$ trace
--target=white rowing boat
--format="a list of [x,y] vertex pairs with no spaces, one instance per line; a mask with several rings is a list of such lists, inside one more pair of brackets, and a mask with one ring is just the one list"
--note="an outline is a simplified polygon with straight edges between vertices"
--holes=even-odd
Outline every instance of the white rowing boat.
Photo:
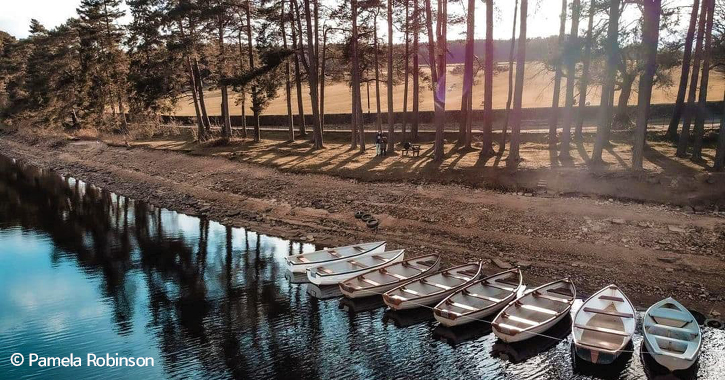
[[326,285],[334,285],[364,273],[383,267],[392,263],[400,262],[404,256],[404,249],[396,250],[379,253],[370,252],[345,260],[337,261],[330,264],[326,264],[307,269],[307,277],[310,282],[319,286]]
[[404,260],[400,262],[386,265],[384,267],[358,275],[346,281],[340,283],[341,292],[348,298],[358,298],[381,294],[400,285],[405,282],[428,275],[437,271],[440,265],[440,257],[437,255],[427,255],[421,257]]
[[410,281],[383,294],[383,299],[388,306],[394,310],[399,310],[410,309],[422,306],[436,304],[449,295],[478,278],[481,272],[482,262],[477,262],[454,267]]
[[563,279],[546,284],[526,293],[509,304],[496,316],[492,323],[494,334],[502,340],[509,343],[521,341],[543,333],[568,315],[576,295],[575,285],[569,279]]
[[296,273],[305,273],[307,269],[314,267],[348,259],[368,253],[379,253],[385,251],[385,241],[379,242],[363,243],[340,247],[332,248],[306,253],[290,256],[285,258],[289,271]]
[[522,287],[522,272],[517,268],[499,273],[474,282],[449,296],[438,304],[433,310],[435,318],[442,324],[449,327],[463,324],[487,317],[499,311],[515,298]]
[[609,364],[615,361],[630,342],[636,328],[636,315],[634,307],[621,290],[616,285],[609,285],[587,299],[575,314],[572,327],[574,345],[577,356],[587,361],[597,364]]
[[643,321],[643,343],[651,356],[657,363],[672,371],[690,368],[697,360],[700,354],[702,340],[700,327],[692,314],[682,305],[671,297],[653,304],[645,313]]

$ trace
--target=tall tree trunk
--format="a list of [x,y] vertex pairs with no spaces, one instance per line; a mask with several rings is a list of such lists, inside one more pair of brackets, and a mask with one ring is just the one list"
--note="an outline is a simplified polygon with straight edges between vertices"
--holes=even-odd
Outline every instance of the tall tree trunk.
[[358,105],[354,115],[359,132],[360,152],[364,153],[366,149],[365,142],[364,126],[361,122],[361,104],[360,83],[359,70],[360,70],[358,54],[358,38],[357,15],[357,4],[358,0],[351,0],[352,18],[352,81],[352,89],[354,93],[353,100]]
[[[723,101],[723,105],[721,114],[721,118],[718,136],[718,141],[716,149],[716,153],[714,161],[714,171],[723,171],[725,168],[725,101]],[[725,100],[725,92],[723,98]]]
[[[288,137],[288,141],[292,142],[295,138],[294,133],[294,126],[292,109],[291,98],[291,67],[288,57],[285,61],[285,96],[287,111]],[[285,3],[283,0],[280,5],[280,10],[281,14],[280,19],[280,32],[282,35],[283,43],[283,47],[286,51],[288,47],[287,42],[287,32],[285,26],[285,21],[287,16],[285,13]]]
[[714,12],[715,4],[715,0],[710,0],[707,15],[707,24],[705,34],[704,51],[702,67],[702,74],[698,101],[694,132],[694,139],[691,160],[696,162],[702,160],[702,152],[704,133],[704,124],[707,111],[707,96],[709,77],[711,52],[712,48],[712,35]]
[[199,94],[199,102],[202,113],[202,117],[206,131],[206,135],[209,136],[210,132],[210,123],[207,111],[204,97],[203,82],[201,76],[197,58],[194,58],[193,65],[194,73],[197,79],[196,81],[198,96]]
[[225,84],[226,78],[225,58],[224,31],[224,23],[223,16],[219,15],[218,18],[218,46],[219,54],[218,58],[219,68],[218,67],[220,82],[222,83],[221,88],[221,95],[222,99],[221,103],[222,129],[222,137],[227,139],[231,138],[232,133],[231,128],[231,124],[229,112],[228,89],[226,82]]
[[591,0],[589,8],[588,23],[585,46],[583,57],[582,70],[579,89],[579,105],[577,108],[577,118],[575,127],[574,138],[577,141],[581,141],[584,118],[586,107],[586,97],[588,89],[588,85],[590,78],[590,74],[591,54],[593,42],[593,28],[594,16],[596,8],[595,0]]
[[[241,108],[241,135],[243,139],[247,139],[247,131],[246,108],[246,86],[242,86],[241,89],[240,110]],[[237,40],[239,53],[240,71],[240,75],[244,73],[243,64],[244,59],[244,55],[242,39],[242,28],[240,27],[237,34]]]
[[458,139],[459,143],[463,143],[466,138],[466,127],[471,116],[471,111],[468,107],[469,103],[469,97],[472,97],[473,79],[474,43],[475,6],[475,0],[468,0],[467,8],[465,53],[464,66],[463,85],[461,95],[461,116],[459,122],[459,134]]
[[388,145],[387,149],[390,153],[394,153],[394,137],[395,127],[394,113],[393,90],[393,5],[392,7],[393,0],[387,0],[388,45],[387,64],[388,76],[387,81],[388,125]]
[[677,130],[682,116],[687,88],[688,79],[689,75],[690,65],[695,29],[697,22],[699,4],[699,0],[693,0],[693,4],[691,12],[689,25],[685,41],[680,80],[678,88],[678,92],[672,117],[665,137],[674,141],[677,136]]
[[686,107],[684,111],[684,118],[676,152],[676,156],[686,158],[690,135],[690,128],[693,114],[695,113],[695,103],[701,60],[703,43],[708,7],[708,0],[703,0],[701,4],[700,16],[698,23],[698,28],[695,46],[695,51],[693,59],[689,93]]
[[406,131],[407,125],[408,98],[409,82],[410,60],[410,54],[409,50],[410,40],[410,25],[409,0],[405,0],[405,26],[404,31],[405,35],[404,70],[404,84],[403,107],[402,124],[401,128],[402,136],[402,141],[407,141]]
[[[571,126],[574,115],[574,92],[576,77],[576,65],[577,57],[571,49],[567,49],[569,53],[566,55],[567,73],[567,83],[565,93],[565,112],[562,127],[562,131],[560,151],[560,157],[565,159],[570,157]],[[569,43],[570,46],[577,44],[581,3],[581,0],[573,0],[572,7],[572,19]]]
[[550,146],[554,147],[557,139],[556,137],[558,122],[558,113],[560,98],[562,71],[562,58],[563,46],[565,38],[565,30],[567,11],[567,0],[562,0],[562,7],[560,17],[560,24],[559,35],[557,45],[557,53],[555,71],[554,88],[552,100],[552,107],[549,122],[549,130],[548,141]]
[[[379,40],[377,32],[377,26],[373,30],[373,34],[374,38],[373,43],[374,56],[373,59],[374,63],[375,87],[376,113],[376,128],[378,133],[382,133],[381,104],[381,100],[379,60]],[[379,9],[376,9],[373,21],[373,25],[377,25],[377,20]],[[368,110],[370,109],[368,99]]]
[[444,154],[444,131],[446,119],[445,111],[447,70],[446,66],[447,56],[447,0],[438,0],[437,31],[436,40],[437,44],[436,55],[437,73],[438,77],[434,91],[435,123],[435,128],[434,161],[442,161]]
[[434,89],[437,82],[437,77],[435,57],[436,56],[435,49],[435,35],[433,32],[432,21],[433,23],[431,4],[431,0],[425,0],[426,24],[427,33],[428,37],[428,47],[429,63],[431,74],[431,82]]
[[493,0],[486,0],[486,37],[485,50],[484,73],[484,119],[482,145],[481,154],[488,156],[495,154],[492,146],[493,142],[493,107],[492,103],[493,95],[493,75],[494,65],[493,60],[494,54],[493,31]]
[[519,153],[520,139],[520,134],[522,115],[521,113],[525,66],[527,21],[527,16],[528,0],[521,0],[520,19],[520,25],[519,42],[517,48],[516,77],[514,92],[512,115],[512,131],[510,151],[507,160],[507,166],[517,167],[520,157]]
[[606,73],[602,91],[600,109],[600,121],[598,127],[593,151],[591,161],[597,163],[601,163],[604,146],[608,144],[609,137],[612,121],[612,98],[614,90],[619,54],[618,36],[619,32],[619,12],[620,0],[610,0],[609,21],[605,51],[607,52]]
[[[326,56],[327,30],[323,30],[323,40],[321,57],[320,72],[320,127],[322,132],[324,133],[325,123],[325,91],[326,69],[326,63],[327,65]],[[324,23],[323,26],[324,29]]]
[[[297,35],[297,29],[293,22],[291,28],[291,35],[293,42],[293,49],[295,52],[294,69],[295,67],[295,81],[297,102],[299,134],[303,139],[307,136],[306,131],[304,107],[302,95],[302,75],[300,65],[302,50],[301,46],[299,46]],[[300,16],[296,0],[290,0],[290,2],[294,11],[294,17],[299,20]]]
[[320,118],[319,97],[318,55],[315,50],[315,44],[311,14],[312,10],[310,6],[310,0],[304,0],[305,8],[305,14],[307,25],[307,40],[309,60],[308,81],[313,114],[313,128],[314,148],[319,149],[323,148],[323,139],[319,122]]
[[513,21],[512,34],[509,53],[508,68],[508,91],[505,111],[504,122],[502,126],[502,131],[499,149],[497,153],[498,155],[502,155],[505,150],[507,129],[509,124],[510,111],[511,107],[513,93],[514,53],[516,42],[516,28],[517,24],[518,0],[515,0],[515,5]]
[[[249,68],[250,72],[253,72],[255,68],[254,59],[254,55],[252,39],[252,28],[251,19],[252,5],[250,0],[246,0],[246,19],[247,25],[246,25],[248,52]],[[254,127],[254,141],[258,143],[261,139],[260,118],[260,107],[258,97],[258,88],[254,83],[251,88],[252,96],[252,109],[255,122]]]
[[640,75],[636,126],[634,133],[634,143],[632,155],[632,168],[639,171],[643,166],[643,154],[646,141],[646,133],[649,116],[652,88],[657,65],[657,48],[659,36],[659,31],[661,7],[662,0],[644,0],[644,17],[642,35],[642,44],[645,50],[645,71]]
[[419,77],[420,73],[419,62],[419,58],[420,48],[419,44],[420,26],[420,7],[419,0],[414,0],[414,8],[413,13],[414,23],[413,32],[414,30],[413,41],[413,62],[412,67],[413,71],[413,75],[412,79],[413,83],[413,101],[412,108],[413,118],[411,128],[411,140],[416,141],[418,138],[419,120],[419,104],[420,88]]
[[206,141],[206,133],[203,122],[200,109],[198,98],[196,82],[191,60],[188,56],[186,59],[189,73],[189,77],[193,100],[197,124],[198,141]]

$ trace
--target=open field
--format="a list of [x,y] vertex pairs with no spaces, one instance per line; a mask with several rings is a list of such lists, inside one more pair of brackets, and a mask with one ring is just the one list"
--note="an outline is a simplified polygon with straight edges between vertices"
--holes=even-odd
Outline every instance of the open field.
[[[523,108],[551,106],[554,72],[545,71],[541,63],[530,62],[526,67],[526,79],[523,96]],[[332,83],[325,88],[325,113],[350,113],[351,107],[349,86],[343,83]],[[493,94],[493,109],[504,109],[506,103],[508,88],[508,72],[499,72],[494,74]],[[460,109],[462,74],[449,74],[448,78],[447,109]],[[714,71],[710,77],[708,89],[708,100],[714,101],[722,100],[725,87],[725,80],[721,74]],[[652,103],[674,103],[678,87],[653,89]],[[271,102],[263,114],[286,114],[286,105],[283,86],[278,93],[278,97]],[[221,96],[219,90],[205,92],[208,112],[212,115],[220,114]],[[481,72],[476,79],[473,102],[475,109],[483,109],[483,73]],[[432,93],[425,84],[422,87],[420,111],[433,111]],[[180,100],[175,114],[179,116],[194,116],[193,104],[187,98]],[[402,111],[402,102],[404,86],[400,83],[394,87],[395,111]],[[593,105],[598,105],[600,100],[599,88],[591,88],[586,101]],[[381,85],[381,111],[387,113],[387,87],[384,81]],[[375,113],[375,85],[370,83],[370,112]],[[303,90],[303,100],[306,112],[310,113],[309,93],[306,86]],[[231,115],[240,115],[241,111],[238,105],[234,106],[239,96],[233,93]],[[368,112],[366,87],[362,87],[363,112]],[[673,83],[678,84],[680,75],[680,67],[672,70]],[[630,100],[630,106],[637,103],[636,82]],[[293,112],[297,113],[296,102],[296,93],[293,86]],[[409,105],[408,110],[412,110],[412,84],[410,84]],[[562,107],[565,80],[562,84]],[[454,71],[454,66],[449,66],[448,73]],[[247,114],[251,116],[251,109],[247,108]],[[620,95],[616,92],[615,99]]]

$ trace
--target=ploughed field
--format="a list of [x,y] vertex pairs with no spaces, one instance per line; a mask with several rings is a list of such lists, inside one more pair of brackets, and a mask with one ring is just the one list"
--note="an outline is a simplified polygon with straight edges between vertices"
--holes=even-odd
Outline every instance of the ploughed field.
[[[524,108],[543,107],[551,106],[554,73],[546,70],[541,62],[526,62],[526,77],[522,103]],[[325,89],[325,112],[333,114],[338,113],[350,113],[351,107],[350,89],[346,83],[329,83]],[[460,109],[462,82],[463,77],[462,69],[450,64],[448,68],[446,109]],[[508,91],[508,71],[494,72],[493,95],[493,109],[505,109]],[[671,70],[673,87],[653,88],[652,104],[674,103],[681,71],[679,67]],[[722,100],[725,87],[725,80],[721,74],[714,72],[710,75],[708,90],[708,100],[713,101]],[[210,89],[204,94],[209,115],[220,115],[221,93],[216,89]],[[283,86],[263,114],[270,115],[286,114],[286,105]],[[473,105],[475,109],[483,109],[484,78],[482,70],[477,76],[474,85]],[[433,111],[432,93],[427,82],[421,84],[420,111]],[[375,85],[370,83],[370,109],[367,102],[367,86],[361,88],[363,112],[375,113]],[[176,116],[192,116],[196,113],[189,97],[179,100],[175,112]],[[402,79],[394,88],[394,99],[395,111],[403,111],[403,101],[404,87]],[[381,112],[387,112],[387,97],[386,74],[382,72],[381,83]],[[600,89],[596,87],[589,90],[587,100],[592,105],[598,105],[600,100]],[[241,115],[241,110],[238,101],[239,95],[232,92],[231,115]],[[309,91],[305,85],[303,89],[303,101],[306,113],[310,113]],[[637,103],[637,82],[635,82],[629,104],[633,105]],[[297,113],[296,92],[293,85],[292,97],[293,113]],[[412,110],[412,81],[409,85],[408,111]],[[562,83],[561,105],[564,106],[565,79]],[[250,105],[248,102],[246,114],[251,115]],[[423,68],[425,77],[429,77],[427,68]],[[500,66],[507,66],[506,62],[500,62]],[[615,95],[615,102],[619,95],[618,91]]]

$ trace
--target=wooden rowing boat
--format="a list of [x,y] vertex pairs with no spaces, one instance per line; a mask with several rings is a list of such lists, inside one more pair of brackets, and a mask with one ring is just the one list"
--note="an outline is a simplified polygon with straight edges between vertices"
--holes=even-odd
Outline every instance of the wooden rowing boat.
[[305,273],[307,269],[314,267],[348,259],[368,253],[379,253],[385,251],[385,241],[377,242],[363,243],[340,247],[332,248],[306,253],[286,257],[287,266],[290,271],[296,273]]
[[576,295],[575,285],[569,279],[563,279],[546,284],[526,293],[509,304],[497,315],[492,323],[494,334],[502,340],[509,343],[521,341],[543,333],[563,318],[568,315]]
[[457,291],[464,286],[477,279],[481,274],[482,262],[477,262],[454,267],[413,280],[403,284],[383,294],[383,298],[386,304],[393,310],[400,310],[416,308],[422,306],[436,304],[452,293]]
[[587,299],[575,314],[572,327],[573,337],[576,355],[582,359],[597,364],[609,364],[615,361],[630,342],[636,328],[636,315],[634,307],[621,290],[616,285],[608,285]]
[[438,304],[433,310],[435,318],[442,324],[450,327],[468,323],[487,317],[499,311],[515,298],[523,286],[522,272],[517,268],[499,273],[474,282],[449,296]]
[[340,283],[341,292],[348,298],[357,298],[375,295],[380,295],[404,283],[427,275],[436,272],[440,266],[440,256],[436,255],[427,255],[420,257],[401,261],[401,262],[389,264],[381,268],[361,274],[346,281]]
[[652,358],[658,363],[671,371],[688,369],[696,362],[700,355],[702,340],[700,327],[692,314],[682,305],[672,298],[667,298],[656,303],[647,310],[643,318],[643,343]]
[[404,257],[404,249],[396,250],[379,253],[370,252],[344,260],[307,269],[307,277],[310,282],[319,286],[326,285],[336,285],[343,281],[350,279],[359,275],[385,266],[394,263],[400,262]]

